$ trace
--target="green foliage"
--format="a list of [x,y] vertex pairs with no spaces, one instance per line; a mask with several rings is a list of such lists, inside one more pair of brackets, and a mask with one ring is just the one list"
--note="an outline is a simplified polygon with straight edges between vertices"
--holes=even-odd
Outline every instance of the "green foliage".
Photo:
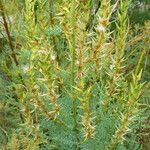
[[[128,15],[128,9],[131,5],[131,1],[120,1],[113,2],[109,0],[101,0],[101,4],[97,0],[88,2],[77,0],[59,0],[55,1],[51,0],[30,0],[20,1],[16,0],[12,4],[1,0],[2,21],[6,23],[1,25],[6,35],[4,45],[1,49],[0,70],[0,149],[21,150],[122,150],[137,150],[144,149],[138,139],[138,131],[141,125],[146,119],[145,111],[148,111],[147,105],[143,108],[144,103],[142,97],[149,86],[143,77],[146,73],[144,64],[148,51],[149,37],[147,33],[149,32],[149,21],[142,27],[135,27],[134,31],[130,29],[130,23]],[[9,18],[13,10],[13,20],[11,24],[4,18]],[[10,5],[14,6],[12,10],[8,9]],[[115,24],[113,32],[111,26]],[[94,14],[90,14],[91,10]]]

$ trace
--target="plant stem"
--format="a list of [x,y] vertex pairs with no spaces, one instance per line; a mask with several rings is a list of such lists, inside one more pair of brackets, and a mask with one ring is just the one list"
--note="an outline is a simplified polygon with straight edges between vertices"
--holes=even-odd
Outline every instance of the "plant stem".
[[[71,65],[71,85],[74,86],[75,84],[75,57],[76,41],[76,34],[75,36],[76,30],[76,19],[75,15],[76,11],[76,1],[74,0],[72,0],[71,5],[71,21],[70,19],[71,23],[72,32],[71,39],[71,56],[72,60]],[[77,142],[78,142],[76,146],[76,150],[77,150],[81,149],[78,147],[79,140],[78,136],[78,132],[77,125],[78,127],[77,118],[77,109],[76,100],[73,96],[73,113],[74,125],[74,129],[76,136]],[[74,95],[74,90],[72,86],[72,95]]]
[[[1,0],[0,1],[0,9],[2,16],[4,26],[8,39],[10,48],[12,52],[12,54],[11,55],[14,62],[16,66],[19,66],[19,62],[18,62],[16,54],[14,48],[11,37],[7,21],[6,20],[5,13],[4,12],[4,8]],[[23,78],[21,74],[19,72],[18,75],[23,85],[26,86],[24,80],[23,82]],[[23,124],[24,123],[24,119],[23,118],[22,113],[20,113],[20,117]],[[15,93],[15,95],[18,100],[18,97]],[[13,90],[14,91],[15,91],[14,87]]]
[[76,40],[75,35],[76,28],[75,30],[76,26],[76,20],[75,16],[74,16],[76,11],[75,8],[75,0],[72,0],[71,7],[71,25],[72,29],[71,42],[71,54],[72,60],[71,64],[72,62],[71,67],[71,82],[73,87],[75,82],[74,79],[75,81],[75,46],[76,42],[75,44]]
[[4,8],[1,0],[0,1],[0,8],[1,12],[4,25],[5,29],[8,39],[10,48],[12,52],[12,57],[17,67],[19,65],[16,55],[12,42],[11,38],[10,33],[6,19],[4,11]]

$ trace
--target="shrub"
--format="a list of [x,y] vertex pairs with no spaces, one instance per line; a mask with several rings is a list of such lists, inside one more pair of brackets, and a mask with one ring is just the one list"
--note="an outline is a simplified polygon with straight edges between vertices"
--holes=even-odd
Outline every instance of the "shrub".
[[[2,73],[8,75],[8,85],[5,78],[1,77],[2,88],[1,105],[1,109],[5,112],[0,130],[3,138],[1,145],[2,149],[11,149],[18,150],[22,149],[29,150],[39,149],[52,150],[103,150],[142,149],[137,141],[135,132],[138,127],[141,112],[140,103],[141,97],[148,86],[145,82],[141,80],[143,72],[143,67],[142,63],[146,53],[146,44],[139,48],[140,55],[135,55],[136,59],[138,57],[137,65],[129,69],[130,56],[133,55],[135,42],[137,44],[138,38],[134,37],[130,32],[130,25],[127,13],[131,1],[117,1],[114,3],[108,0],[101,0],[100,4],[98,0],[89,1],[73,0],[60,0],[56,1],[50,0],[25,0],[24,3],[18,2],[12,4],[16,12],[14,15],[14,22],[11,26],[5,21],[7,6],[6,9],[0,0],[4,25],[8,38],[8,43],[10,47],[7,51],[3,51],[3,58],[1,62]],[[16,123],[8,129],[4,125],[9,117]],[[142,37],[143,42],[148,44],[148,37]],[[115,23],[115,27],[112,32],[111,25]],[[145,32],[149,31],[148,26],[145,26]],[[9,37],[11,32],[13,36],[14,40]]]

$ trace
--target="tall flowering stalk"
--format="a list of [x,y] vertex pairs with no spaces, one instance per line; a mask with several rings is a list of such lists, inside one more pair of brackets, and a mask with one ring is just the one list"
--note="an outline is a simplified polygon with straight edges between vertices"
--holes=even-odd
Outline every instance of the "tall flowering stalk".
[[118,94],[122,92],[120,89],[121,81],[123,85],[125,81],[123,72],[124,64],[124,53],[126,45],[127,36],[129,28],[128,25],[128,20],[127,15],[128,7],[130,3],[130,1],[129,1],[125,3],[122,1],[120,1],[120,8],[118,12],[118,19],[116,23],[117,32],[116,35],[113,48],[114,48],[114,53],[115,53],[111,58],[112,64],[110,64],[110,68],[108,72],[109,79],[107,82],[107,89],[106,98],[103,102],[104,109],[107,110],[109,107],[110,103]]
[[[140,82],[142,75],[141,63],[144,55],[145,55],[145,50],[142,50],[142,52],[135,71],[132,74],[132,81],[130,85],[129,94],[127,100],[125,105],[124,103],[124,110],[120,117],[119,124],[117,127],[117,128],[114,135],[111,139],[111,141],[108,147],[106,148],[109,150],[115,150],[118,143],[121,143],[124,139],[125,141],[125,135],[131,131],[130,126],[133,122],[135,118],[138,114],[139,108],[138,109],[139,103],[139,99],[143,93],[143,91],[144,83],[140,83]],[[126,94],[126,93],[127,92],[123,93]]]

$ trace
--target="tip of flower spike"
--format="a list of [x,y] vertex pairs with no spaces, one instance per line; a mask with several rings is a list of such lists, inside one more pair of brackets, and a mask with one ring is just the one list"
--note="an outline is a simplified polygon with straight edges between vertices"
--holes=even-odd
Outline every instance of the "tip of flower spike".
[[54,60],[52,61],[56,60],[57,56],[56,52],[53,50],[51,53],[51,60]]
[[106,29],[105,28],[103,25],[97,25],[99,26],[95,27],[95,30],[99,32],[105,32]]

